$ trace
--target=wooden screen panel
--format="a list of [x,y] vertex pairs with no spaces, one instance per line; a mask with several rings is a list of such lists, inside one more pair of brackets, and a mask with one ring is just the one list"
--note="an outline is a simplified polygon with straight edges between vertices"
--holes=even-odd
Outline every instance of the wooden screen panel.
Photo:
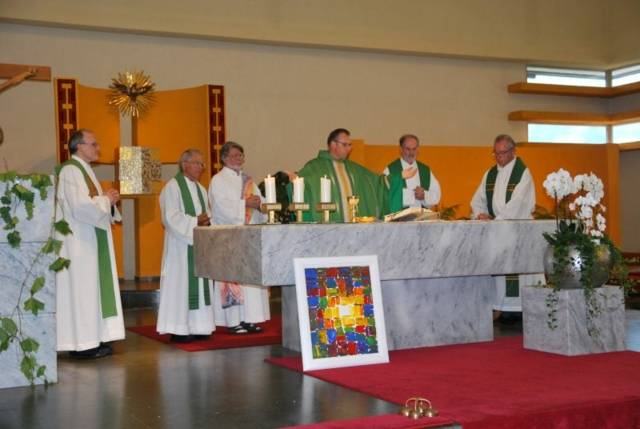
[[204,155],[206,166],[205,171],[210,171],[209,163],[210,155],[209,151],[208,114],[208,100],[207,85],[197,87],[168,91],[159,91],[154,94],[155,100],[151,108],[134,123],[137,138],[135,144],[139,146],[158,148],[161,163],[177,163],[179,157],[184,150],[191,148],[199,149]]
[[67,145],[71,134],[78,128],[77,115],[77,83],[76,79],[58,78],[54,80],[54,93],[56,121],[56,137],[57,147],[56,151],[58,164],[64,162],[70,157]]
[[120,145],[120,116],[117,110],[108,104],[108,98],[109,90],[90,87],[78,84],[78,128],[86,128],[93,131],[100,146],[100,157],[97,162],[105,164],[112,164],[117,162],[117,152]]

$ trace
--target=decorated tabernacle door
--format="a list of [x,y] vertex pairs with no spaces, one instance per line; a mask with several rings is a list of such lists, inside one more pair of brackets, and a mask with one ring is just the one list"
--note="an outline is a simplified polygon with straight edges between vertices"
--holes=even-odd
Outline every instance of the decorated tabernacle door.
[[304,371],[311,370],[389,362],[377,256],[354,256],[352,257],[295,258],[294,263],[302,356]]

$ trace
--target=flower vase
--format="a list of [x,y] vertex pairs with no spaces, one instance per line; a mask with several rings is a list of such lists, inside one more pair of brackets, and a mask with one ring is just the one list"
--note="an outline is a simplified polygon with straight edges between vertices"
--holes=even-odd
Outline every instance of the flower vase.
[[[578,247],[571,244],[568,248],[568,259],[559,277],[557,287],[560,289],[580,289],[584,286],[582,282],[583,266],[585,265],[584,256]],[[593,288],[599,288],[607,282],[612,264],[611,252],[608,246],[603,244],[596,244],[595,248],[593,266],[591,273],[591,282]],[[551,279],[554,273],[555,258],[554,253],[554,246],[549,245],[545,251],[543,263],[547,279]]]

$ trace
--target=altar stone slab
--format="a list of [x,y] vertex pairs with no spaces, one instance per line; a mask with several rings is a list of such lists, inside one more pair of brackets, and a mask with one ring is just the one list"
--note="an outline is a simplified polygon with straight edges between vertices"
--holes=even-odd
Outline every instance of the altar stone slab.
[[445,221],[357,224],[309,224],[221,226],[199,227],[194,230],[194,247],[196,275],[208,278],[267,286],[283,285],[283,346],[300,351],[300,344],[293,258],[377,255],[380,275],[388,346],[392,349],[486,341],[493,340],[493,331],[491,306],[494,294],[494,275],[517,273],[538,273],[543,271],[542,256],[547,245],[542,234],[555,230],[555,221],[514,220],[510,221]]
[[512,220],[508,221],[442,221],[358,224],[304,224],[221,226],[197,227],[194,231],[195,270],[197,275],[214,279],[269,286],[295,284],[293,257],[310,257],[378,255],[381,280],[432,278],[543,272],[542,256],[547,245],[541,234],[555,230],[555,221]]
[[549,311],[545,299],[551,293],[551,289],[533,286],[522,287],[521,293],[522,297],[524,348],[568,356],[572,356],[625,350],[625,318],[624,297],[621,288],[610,286],[599,288],[595,292],[602,312],[599,316],[593,319],[595,326],[599,331],[598,335],[593,337],[588,334],[584,293],[582,289],[562,290],[558,292],[559,300],[556,313],[557,327],[553,331],[547,326]]

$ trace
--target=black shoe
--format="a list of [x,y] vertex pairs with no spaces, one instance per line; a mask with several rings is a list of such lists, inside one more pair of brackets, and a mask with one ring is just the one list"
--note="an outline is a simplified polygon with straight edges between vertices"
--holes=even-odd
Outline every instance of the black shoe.
[[241,324],[233,327],[228,327],[227,329],[229,333],[237,335],[245,335],[249,333],[249,331]]
[[81,351],[70,351],[69,356],[75,359],[97,359],[105,357],[111,354],[108,349],[99,346],[99,347]]
[[194,340],[193,336],[189,335],[180,335],[172,334],[171,337],[170,341],[172,342],[181,343],[189,343],[193,341]]
[[101,343],[99,347],[97,348],[104,350],[107,354],[108,355],[112,355],[113,353],[113,349],[111,345],[107,343]]
[[193,336],[194,340],[198,341],[202,341],[209,340],[211,337],[210,333],[209,335],[195,335]]
[[248,332],[251,333],[259,333],[263,332],[263,328],[253,323],[251,323],[241,322],[241,326]]

